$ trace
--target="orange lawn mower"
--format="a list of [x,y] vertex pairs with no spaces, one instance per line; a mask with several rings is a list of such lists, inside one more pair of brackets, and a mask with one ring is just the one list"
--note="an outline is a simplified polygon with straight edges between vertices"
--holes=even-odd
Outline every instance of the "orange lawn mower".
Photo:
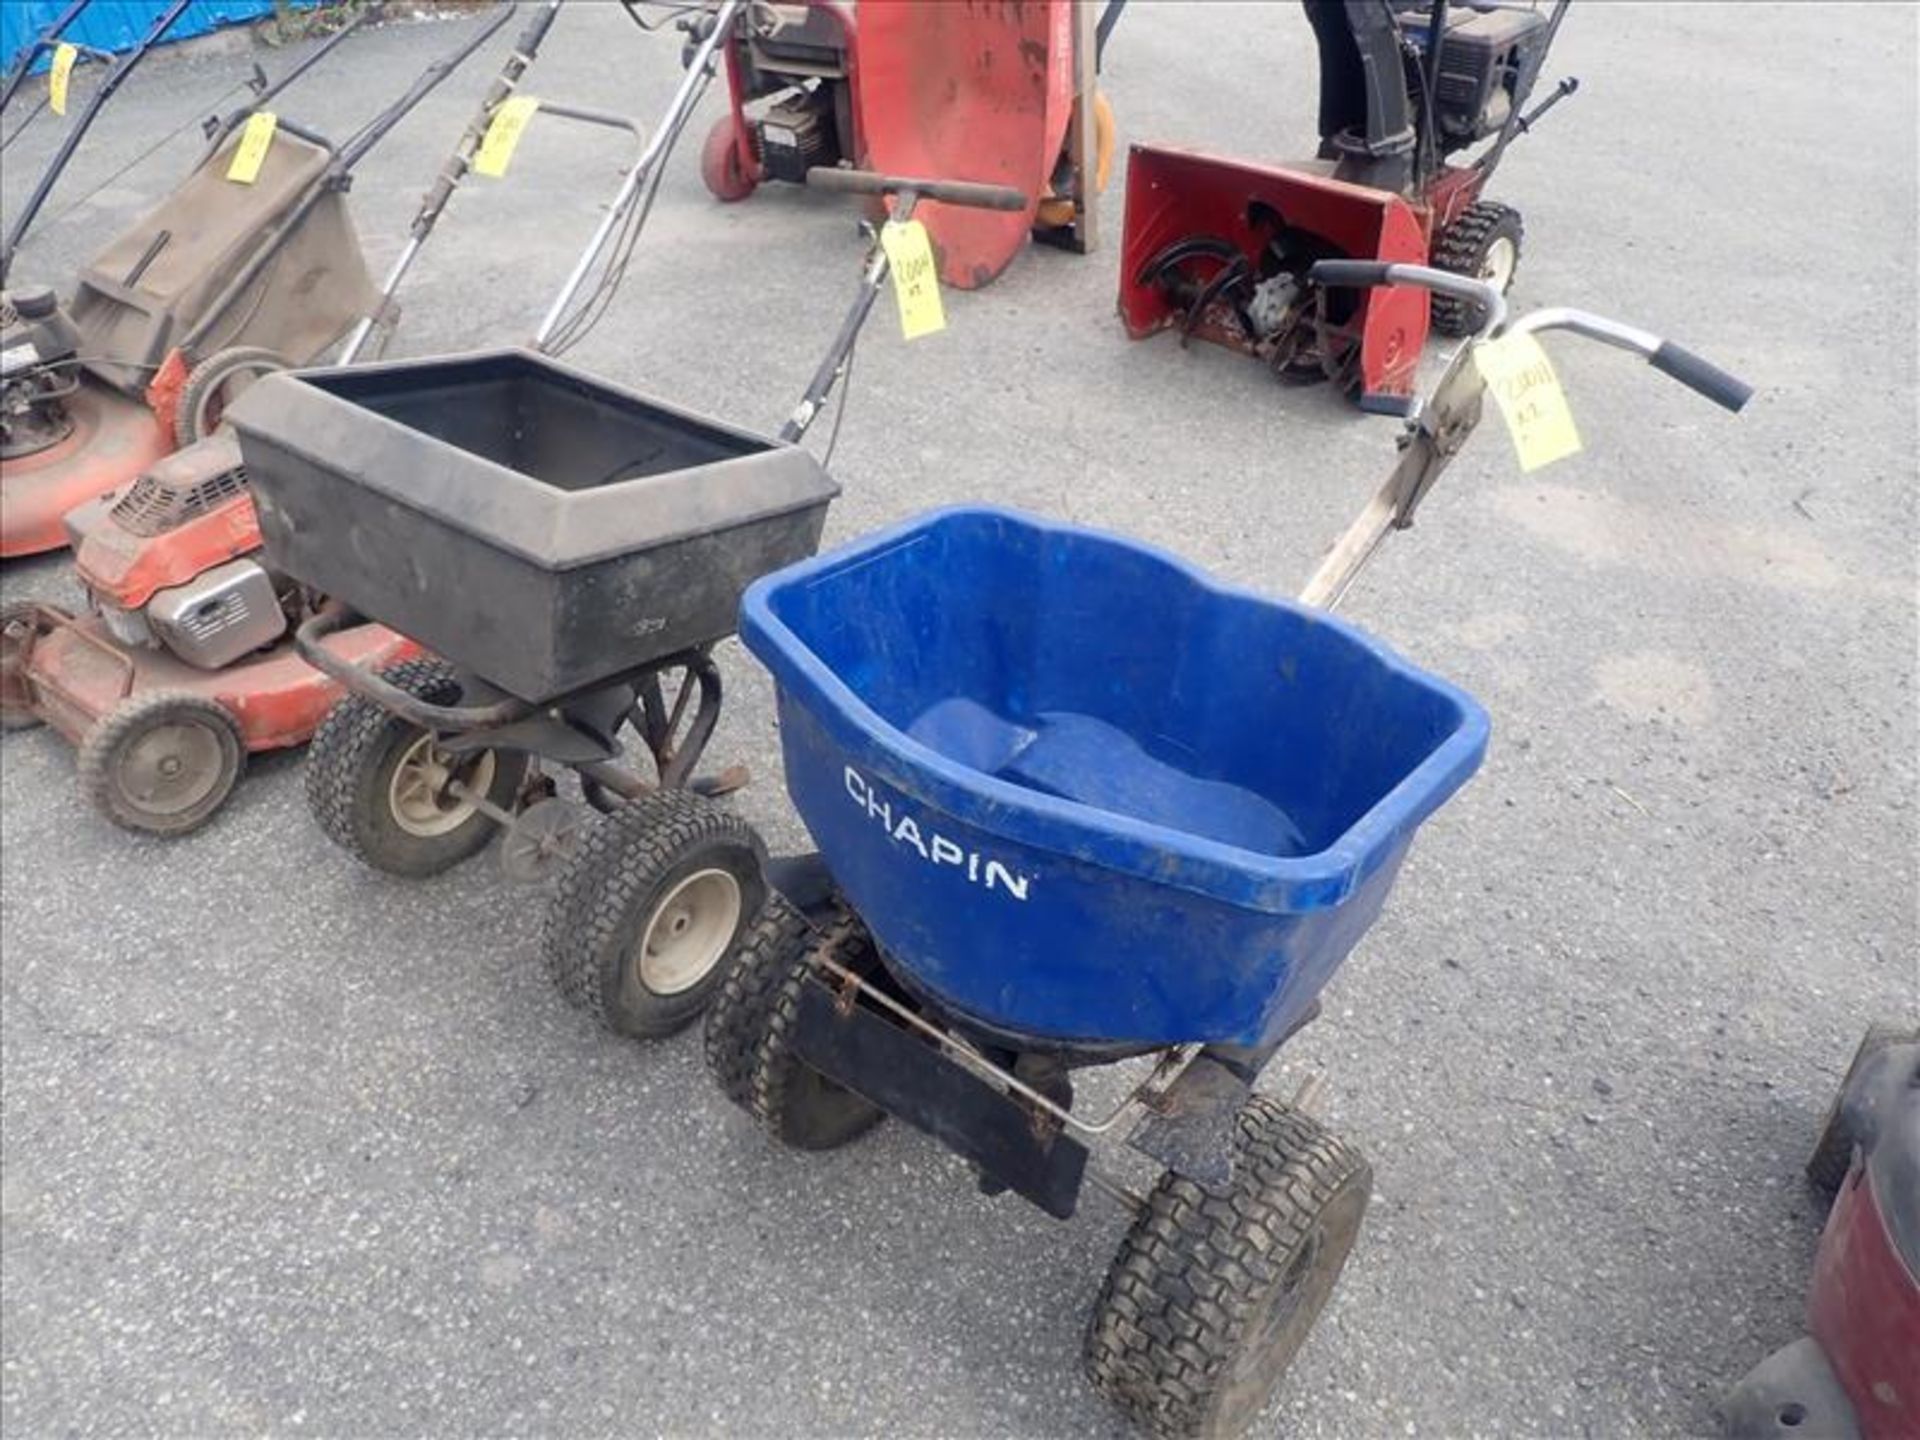
[[377,299],[345,199],[355,166],[428,95],[500,29],[513,12],[505,10],[451,53],[432,64],[399,98],[341,145],[252,103],[217,126],[195,170],[149,214],[102,250],[81,273],[70,305],[62,307],[49,287],[10,288],[0,302],[0,559],[59,549],[70,542],[62,519],[77,506],[125,487],[157,460],[214,432],[223,405],[263,371],[316,360],[337,343]]
[[[1034,232],[1047,237],[1071,229],[1076,218],[1075,188],[1104,189],[1111,163],[1114,118],[1103,95],[1091,96],[1093,174],[1076,183],[1069,126],[1076,109],[1076,25],[1082,0],[1040,0],[1027,4],[922,4],[778,3],[754,0],[727,30],[724,57],[730,103],[709,132],[702,152],[702,179],[716,199],[742,201],[764,182],[806,183],[809,172],[847,165],[866,170],[1008,185],[1033,197],[1023,212],[1004,213],[927,201],[916,212],[929,231],[944,284],[977,289],[999,274]],[[1092,73],[1125,0],[1109,0],[1092,31]],[[681,23],[696,38],[716,28],[710,9]]]
[[[90,608],[78,617],[37,601],[0,609],[0,725],[13,730],[47,722],[79,747],[80,786],[105,815],[128,829],[163,835],[184,834],[207,822],[231,793],[249,754],[305,744],[342,690],[293,651],[292,633],[325,599],[260,562],[260,524],[234,437],[213,409],[195,422],[206,433],[178,452],[149,463],[130,484],[74,509],[64,521]],[[345,345],[341,364],[361,359],[376,338],[383,344],[398,313],[391,300],[558,14],[562,0],[542,0],[415,215],[406,244]],[[541,327],[535,345],[563,346],[580,325],[580,308],[570,304],[611,244],[609,270],[631,250],[642,183],[684,122],[684,113],[649,139]],[[343,628],[328,644],[343,661],[378,667],[419,653],[414,643],[376,624]],[[541,100],[538,113],[618,128],[642,141],[641,128],[627,118]],[[276,356],[262,355],[256,375],[285,367]],[[675,103],[691,109],[691,76]]]

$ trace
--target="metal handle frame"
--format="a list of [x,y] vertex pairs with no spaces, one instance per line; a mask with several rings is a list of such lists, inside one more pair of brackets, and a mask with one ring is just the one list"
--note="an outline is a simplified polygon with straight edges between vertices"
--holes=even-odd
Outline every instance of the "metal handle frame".
[[[1485,385],[1472,356],[1478,345],[1502,333],[1538,334],[1561,329],[1653,361],[1667,343],[1652,332],[1572,307],[1547,307],[1529,312],[1508,325],[1505,299],[1487,283],[1417,265],[1369,265],[1367,283],[1414,285],[1478,302],[1483,308],[1482,326],[1449,359],[1446,369],[1409,423],[1400,458],[1391,474],[1329,550],[1300,593],[1301,603],[1330,610],[1335,608],[1391,530],[1409,528],[1416,509],[1480,422]],[[1359,275],[1360,263],[1330,262],[1347,268],[1334,273]]]
[[542,349],[551,340],[567,310],[644,184],[680,131],[712,75],[712,58],[746,4],[746,0],[725,0],[718,9],[714,23],[700,41],[670,101],[662,123],[645,145],[601,222],[539,324],[532,341],[533,348]]

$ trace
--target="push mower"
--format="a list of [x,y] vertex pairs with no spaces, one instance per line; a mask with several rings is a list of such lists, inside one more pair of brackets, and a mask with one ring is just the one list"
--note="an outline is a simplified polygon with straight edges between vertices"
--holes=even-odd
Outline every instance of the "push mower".
[[[1409,286],[1364,294],[1315,284],[1311,267],[1321,259],[1350,258],[1422,265],[1483,280],[1505,294],[1520,258],[1523,233],[1520,212],[1482,196],[1508,145],[1579,84],[1567,78],[1529,112],[1526,107],[1569,0],[1543,11],[1533,4],[1310,0],[1310,13],[1322,40],[1323,146],[1319,160],[1269,166],[1165,147],[1135,146],[1130,153],[1118,306],[1127,333],[1136,340],[1174,327],[1183,346],[1195,337],[1257,356],[1285,382],[1331,381],[1369,410],[1406,414],[1429,325],[1447,336],[1469,335],[1481,323],[1478,303]],[[1483,142],[1491,142],[1468,164],[1453,158]]]
[[1815,1260],[1807,1304],[1808,1334],[1765,1359],[1740,1382],[1719,1407],[1729,1440],[1781,1440],[1797,1436],[1906,1440],[1920,1433],[1920,1027],[1885,1022],[1872,1026],[1857,1049],[1805,1167],[1808,1180],[1831,1205]]
[[[190,0],[173,0],[156,13],[144,34],[120,56],[88,46],[70,45],[69,67],[80,58],[105,66],[103,78],[81,111],[68,123],[64,137],[0,242],[0,285],[5,283],[15,254],[37,214],[101,111],[138,65],[163,39],[190,4]],[[18,57],[0,89],[0,112],[12,100],[31,67],[44,54],[57,56],[64,43],[61,38],[92,0],[73,0]],[[30,123],[37,110],[16,127],[5,143],[12,144]]]
[[[1011,186],[1037,198],[1020,215],[928,204],[920,212],[935,247],[943,282],[959,289],[978,288],[1002,272],[1033,230],[1071,226],[1075,212],[1067,135],[1075,98],[1075,0],[1045,0],[1031,5],[854,5],[834,0],[781,4],[755,0],[728,29],[725,57],[730,106],[709,131],[702,153],[701,175],[709,191],[724,203],[744,200],[764,181],[804,184],[810,173],[846,164],[893,174],[934,174]],[[1105,188],[1113,143],[1113,117],[1105,99],[1095,93],[1095,189]],[[1111,0],[1097,25],[1093,69],[1125,1]],[[713,25],[707,14],[681,22],[698,36]]]
[[[891,264],[876,238],[853,303],[797,407],[772,441],[669,406],[524,349],[268,376],[231,414],[253,484],[270,564],[335,599],[297,631],[299,654],[350,691],[315,733],[307,759],[307,801],[323,832],[371,867],[399,877],[430,877],[477,853],[503,827],[502,864],[516,881],[556,879],[541,945],[559,990],[616,1031],[640,1037],[670,1033],[698,1015],[718,982],[716,967],[760,908],[762,845],[750,827],[706,798],[744,782],[741,772],[695,778],[723,699],[712,647],[733,632],[741,593],[751,579],[814,552],[836,484],[800,443],[842,372]],[[813,178],[820,187],[895,196],[894,217],[907,222],[920,199],[1020,210],[1028,197],[1004,187],[835,172]],[[360,615],[416,638],[437,656],[378,672],[324,647],[326,639]],[[599,818],[589,827],[557,793],[556,772],[570,768]],[[621,733],[644,754],[649,775],[627,761]]]
[[[1262,1408],[1331,1292],[1360,1226],[1371,1184],[1367,1160],[1305,1112],[1254,1090],[1277,1049],[1317,1014],[1319,993],[1382,909],[1417,829],[1479,766],[1489,722],[1475,701],[1327,613],[1390,529],[1403,526],[1478,421],[1483,387],[1475,361],[1503,330],[1506,307],[1495,285],[1422,267],[1321,261],[1311,277],[1322,287],[1414,285],[1475,307],[1484,329],[1456,354],[1411,428],[1395,471],[1292,604],[1225,587],[1152,546],[994,508],[941,510],[762,579],[745,594],[740,635],[774,677],[787,788],[820,853],[785,859],[706,1019],[706,1060],[722,1090],[787,1145],[820,1150],[849,1141],[889,1112],[924,1130],[977,1167],[986,1191],[1011,1190],[1064,1219],[1090,1181],[1137,1215],[1096,1303],[1084,1350],[1092,1381],[1141,1426],[1166,1435],[1235,1434]],[[1576,310],[1541,310],[1516,321],[1507,336],[1569,330],[1634,352],[1731,410],[1746,402],[1748,387],[1658,337]],[[1098,1117],[1073,1108],[1075,1069],[1155,1056],[1145,1081]],[[1092,1142],[1116,1136],[1166,1169],[1145,1195],[1089,1165]]]
[[[336,683],[298,658],[291,632],[319,608],[323,598],[259,560],[260,528],[246,472],[231,432],[221,428],[143,471],[128,489],[82,506],[65,518],[91,609],[79,618],[31,601],[0,610],[0,719],[10,728],[48,720],[78,746],[81,787],[108,817],[132,829],[167,835],[183,834],[210,820],[238,780],[247,754],[303,744],[342,693]],[[349,364],[389,336],[398,316],[392,299],[473,163],[493,118],[538,54],[561,0],[545,0],[532,14],[412,221],[405,246],[345,347],[340,363]],[[538,344],[574,319],[567,306],[619,229],[632,220],[641,187],[691,108],[684,85],[665,126],[649,139],[628,119],[544,100],[540,113],[627,131],[642,149],[541,328]],[[358,625],[330,640],[334,652],[377,667],[418,653],[414,644],[377,625]]]
[[12,289],[0,313],[0,559],[48,551],[70,543],[62,518],[83,503],[122,489],[166,454],[214,433],[223,404],[265,370],[311,361],[337,343],[377,299],[345,201],[354,168],[404,117],[506,23],[513,11],[505,9],[454,51],[429,67],[404,94],[341,145],[278,117],[254,173],[246,168],[262,133],[258,102],[218,124],[200,164],[171,195],[83,269],[70,307],[60,307],[51,288]]

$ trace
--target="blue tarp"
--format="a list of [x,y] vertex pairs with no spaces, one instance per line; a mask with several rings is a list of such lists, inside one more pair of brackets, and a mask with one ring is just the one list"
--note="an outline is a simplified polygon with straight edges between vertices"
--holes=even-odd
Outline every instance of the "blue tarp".
[[[133,48],[166,7],[166,0],[91,0],[61,38],[103,50],[119,52]],[[63,11],[69,0],[0,0],[0,70],[10,69],[18,55]],[[253,21],[274,13],[274,0],[192,0],[164,37],[170,42],[201,35],[226,25]],[[295,0],[295,8],[306,8],[318,0]],[[42,55],[34,69],[45,70],[47,58]]]

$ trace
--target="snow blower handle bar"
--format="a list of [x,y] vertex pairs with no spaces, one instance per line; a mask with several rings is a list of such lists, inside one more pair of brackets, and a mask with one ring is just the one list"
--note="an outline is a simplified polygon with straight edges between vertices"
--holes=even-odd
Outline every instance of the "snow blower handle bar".
[[918,199],[1007,212],[1024,210],[1030,202],[1023,192],[1013,187],[989,183],[938,180],[887,175],[866,171],[833,167],[813,167],[806,172],[809,187],[835,192],[867,195],[914,194]]
[[[1658,370],[1729,411],[1737,414],[1754,394],[1752,386],[1683,347],[1644,330],[1585,311],[1564,307],[1551,307],[1528,313],[1513,324],[1512,331],[1529,333],[1560,328],[1642,356]],[[1506,304],[1494,287],[1484,282],[1420,266],[1368,261],[1318,261],[1309,272],[1310,279],[1322,285],[1359,288],[1386,285],[1410,285],[1468,300],[1482,307],[1483,322],[1476,338],[1489,338],[1503,328]]]

